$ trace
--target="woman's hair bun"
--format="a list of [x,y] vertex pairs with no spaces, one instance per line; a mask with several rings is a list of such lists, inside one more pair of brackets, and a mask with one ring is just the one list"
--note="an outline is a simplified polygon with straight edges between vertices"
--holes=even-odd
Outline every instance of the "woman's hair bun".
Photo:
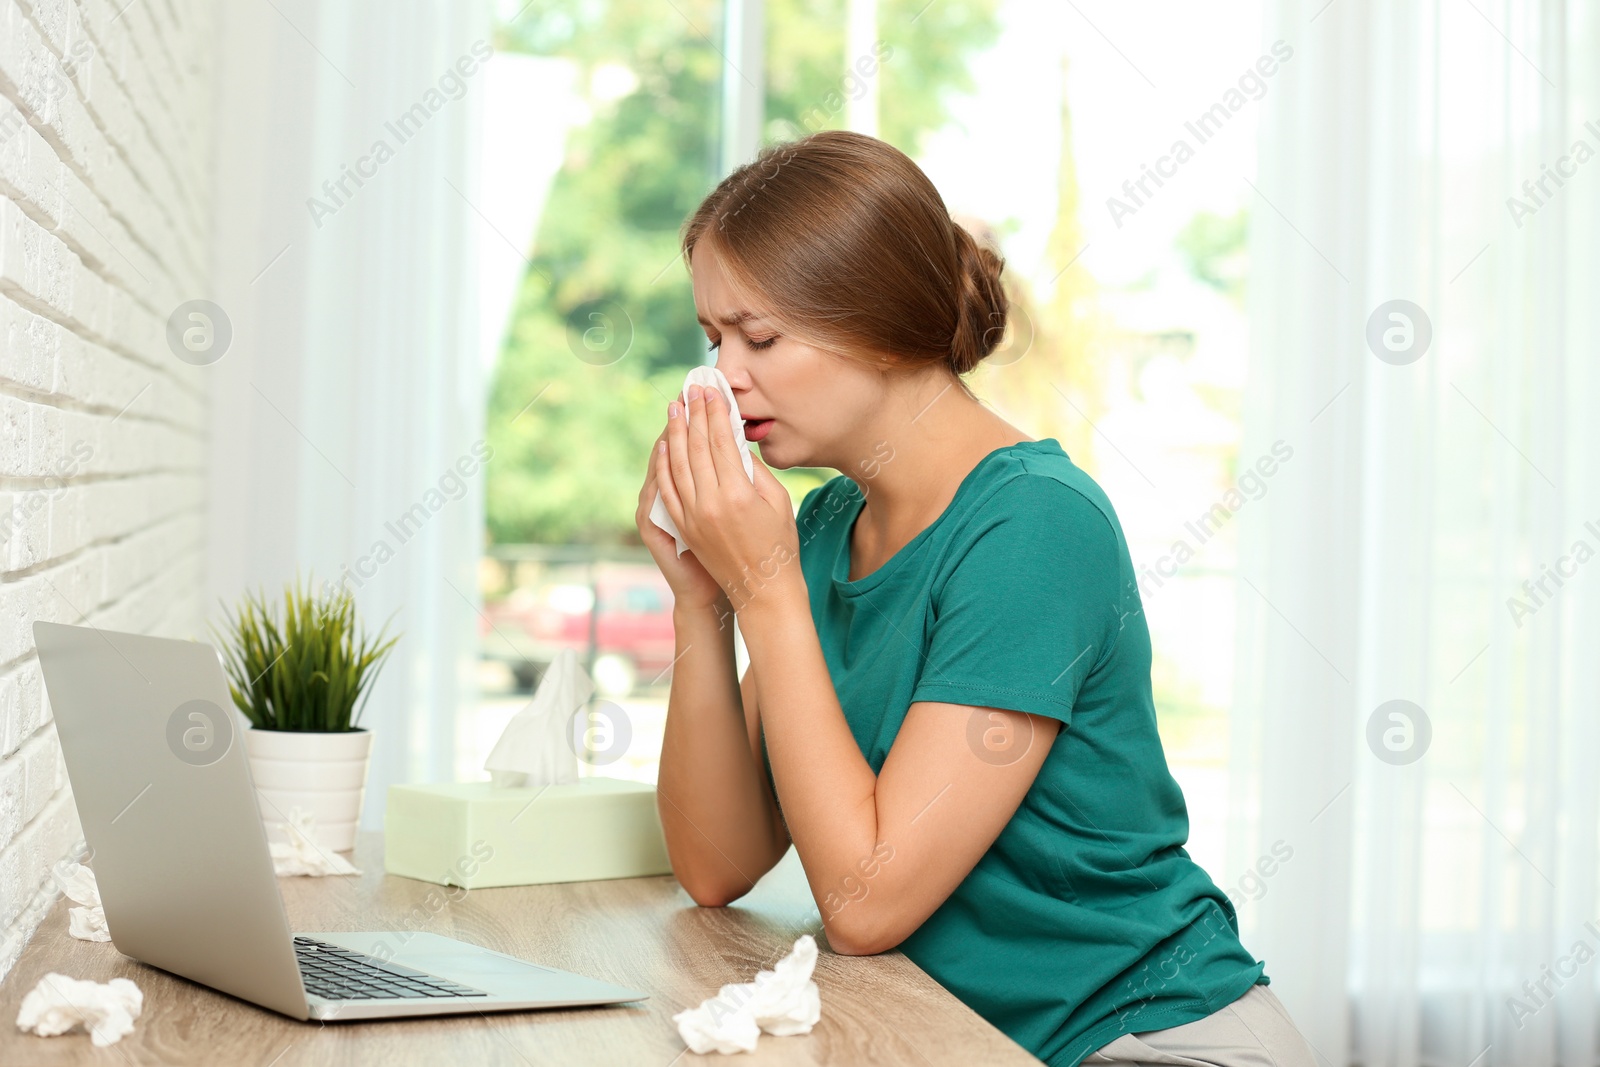
[[768,145],[724,178],[684,224],[680,247],[691,272],[696,248],[703,239],[731,284],[774,321],[785,334],[880,371],[935,369],[952,371],[970,396],[964,375],[997,349],[1006,336],[1008,311],[998,239],[979,216],[954,216],[930,179],[903,151],[880,139],[848,130],[821,130],[794,141]]
[[1004,259],[986,244],[978,242],[966,228],[952,221],[958,256],[957,278],[958,282],[957,321],[950,348],[950,368],[957,375],[966,374],[997,348],[1005,335],[1009,303],[1001,281]]

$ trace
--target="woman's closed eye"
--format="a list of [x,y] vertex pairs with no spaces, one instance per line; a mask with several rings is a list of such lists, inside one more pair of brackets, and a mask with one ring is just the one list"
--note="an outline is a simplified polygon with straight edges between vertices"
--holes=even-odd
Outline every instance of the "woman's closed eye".
[[[747,347],[756,350],[762,350],[771,347],[779,337],[775,335],[771,337],[760,341],[748,339],[746,341]],[[708,346],[708,351],[716,351],[720,346],[721,341],[718,339],[710,342]]]

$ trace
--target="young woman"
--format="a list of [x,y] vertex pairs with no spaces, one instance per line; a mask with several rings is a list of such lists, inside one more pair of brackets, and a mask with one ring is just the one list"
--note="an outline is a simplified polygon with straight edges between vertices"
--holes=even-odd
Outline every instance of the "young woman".
[[[1129,552],[1110,500],[1052,438],[1034,439],[982,406],[961,379],[999,343],[1007,313],[999,258],[952,221],[935,187],[905,154],[866,135],[829,131],[770,148],[723,180],[687,222],[682,240],[700,320],[760,457],[746,476],[719,393],[672,403],[639,497],[638,528],[675,593],[676,663],[660,764],[658,802],[675,876],[700,906],[734,902],[795,845],[834,952],[870,955],[895,948],[1051,1067],[1088,1063],[1312,1066],[1313,1056],[1238,936],[1232,903],[1188,854],[1185,801],[1163,758],[1151,693],[1151,647]],[[798,514],[768,467],[827,467],[844,473],[806,495]],[[647,518],[658,489],[689,550]],[[741,682],[736,673],[731,615],[736,614],[751,661]]]

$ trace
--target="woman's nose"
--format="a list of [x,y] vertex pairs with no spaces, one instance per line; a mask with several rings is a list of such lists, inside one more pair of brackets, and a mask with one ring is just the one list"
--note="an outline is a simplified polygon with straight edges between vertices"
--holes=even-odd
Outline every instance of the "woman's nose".
[[750,383],[746,370],[737,356],[732,356],[720,350],[713,366],[720,371],[728,381],[731,388],[737,396],[748,390]]

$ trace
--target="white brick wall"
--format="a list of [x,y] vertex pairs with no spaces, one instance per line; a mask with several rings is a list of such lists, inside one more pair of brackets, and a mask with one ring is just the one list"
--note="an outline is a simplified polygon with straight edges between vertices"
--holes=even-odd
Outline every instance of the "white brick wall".
[[201,0],[0,0],[0,980],[8,972],[57,895],[48,875],[53,862],[73,851],[82,838],[31,639],[32,621],[88,622],[113,629],[187,636],[203,635],[206,371],[175,359],[165,343],[166,318],[184,300],[207,297],[210,201],[212,9]]

